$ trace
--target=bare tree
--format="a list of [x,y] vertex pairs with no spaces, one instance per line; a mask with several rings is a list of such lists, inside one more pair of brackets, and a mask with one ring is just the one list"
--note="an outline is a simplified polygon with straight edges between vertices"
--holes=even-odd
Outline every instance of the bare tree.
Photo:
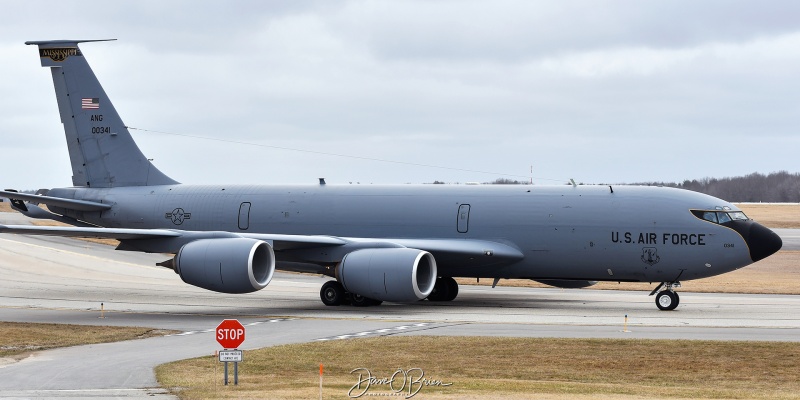
[[790,173],[786,171],[778,171],[766,175],[755,172],[741,177],[711,178],[707,177],[699,180],[686,180],[681,183],[650,182],[641,184],[651,186],[655,185],[680,188],[700,192],[734,202],[800,202],[800,173]]

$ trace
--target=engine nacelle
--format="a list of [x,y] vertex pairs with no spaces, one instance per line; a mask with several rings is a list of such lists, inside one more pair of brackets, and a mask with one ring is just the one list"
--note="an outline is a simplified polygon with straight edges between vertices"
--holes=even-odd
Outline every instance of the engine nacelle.
[[260,240],[244,238],[220,238],[216,239],[203,239],[190,242],[183,246],[174,258],[174,271],[179,274],[184,282],[202,288],[223,293],[250,293],[264,288],[271,281],[275,268],[275,256],[272,247],[266,242]]
[[380,248],[359,250],[348,253],[337,267],[337,278],[344,287],[346,291],[376,300],[396,302],[411,302],[426,298],[432,292],[437,276],[437,269],[434,257],[428,252],[416,249],[406,248]]
[[598,283],[598,281],[572,280],[559,280],[547,279],[535,280],[535,281],[544,284],[561,288],[583,288],[592,286]]

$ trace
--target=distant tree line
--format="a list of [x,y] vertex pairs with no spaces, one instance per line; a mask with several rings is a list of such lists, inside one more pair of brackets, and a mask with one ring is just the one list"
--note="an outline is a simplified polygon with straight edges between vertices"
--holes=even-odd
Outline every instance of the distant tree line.
[[[522,181],[505,178],[499,178],[494,181],[490,182],[486,182],[480,183],[486,185],[491,184],[514,185],[526,185],[531,184],[527,181]],[[436,180],[431,184],[447,184],[447,182]],[[457,182],[453,182],[450,184],[460,184]]]
[[705,178],[698,180],[686,180],[681,183],[668,183],[660,182],[638,183],[636,185],[663,186],[681,188],[707,194],[732,202],[800,202],[800,173],[790,173],[786,171],[780,171],[767,174],[754,173],[739,177],[713,178]]
[[[654,182],[634,183],[629,185],[658,186],[672,187],[690,190],[711,195],[732,202],[800,202],[800,173],[790,173],[786,171],[780,171],[765,175],[757,172],[739,177],[713,178],[705,178],[698,180],[686,180],[681,183]],[[484,182],[484,184],[521,185],[531,184],[527,181],[522,181],[505,178],[499,178],[491,182]],[[436,180],[433,184],[445,184],[445,182]],[[579,186],[585,183],[578,183]]]
[[514,185],[526,185],[530,183],[527,181],[522,181],[505,178],[499,178],[494,181],[488,183],[491,184]]

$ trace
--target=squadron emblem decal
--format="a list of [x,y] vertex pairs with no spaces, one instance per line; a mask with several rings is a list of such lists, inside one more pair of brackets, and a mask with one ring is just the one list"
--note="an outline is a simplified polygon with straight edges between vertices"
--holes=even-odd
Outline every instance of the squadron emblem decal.
[[657,264],[660,260],[660,256],[659,256],[655,247],[645,247],[641,256],[641,260],[645,263],[651,266]]
[[71,47],[67,48],[40,48],[40,57],[45,58],[49,58],[53,61],[57,62],[61,62],[65,61],[68,57],[73,56],[82,56],[80,50],[76,47]]
[[187,213],[181,208],[176,208],[171,212],[165,213],[165,218],[171,220],[173,224],[177,225],[181,225],[186,219],[191,219],[191,213]]

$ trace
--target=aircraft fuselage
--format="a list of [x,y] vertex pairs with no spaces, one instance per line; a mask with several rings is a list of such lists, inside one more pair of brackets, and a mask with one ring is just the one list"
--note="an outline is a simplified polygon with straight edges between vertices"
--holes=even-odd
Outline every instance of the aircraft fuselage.
[[734,229],[697,218],[690,210],[738,210],[735,206],[717,198],[684,190],[658,187],[607,186],[451,185],[369,185],[199,186],[181,184],[175,185],[98,189],[76,188],[50,190],[49,195],[113,204],[112,210],[90,213],[55,209],[60,213],[105,227],[290,234],[366,238],[421,238],[482,239],[508,244],[524,253],[524,259],[505,265],[454,265],[439,261],[440,275],[448,276],[661,282],[703,278],[735,270],[753,262],[746,240]]

